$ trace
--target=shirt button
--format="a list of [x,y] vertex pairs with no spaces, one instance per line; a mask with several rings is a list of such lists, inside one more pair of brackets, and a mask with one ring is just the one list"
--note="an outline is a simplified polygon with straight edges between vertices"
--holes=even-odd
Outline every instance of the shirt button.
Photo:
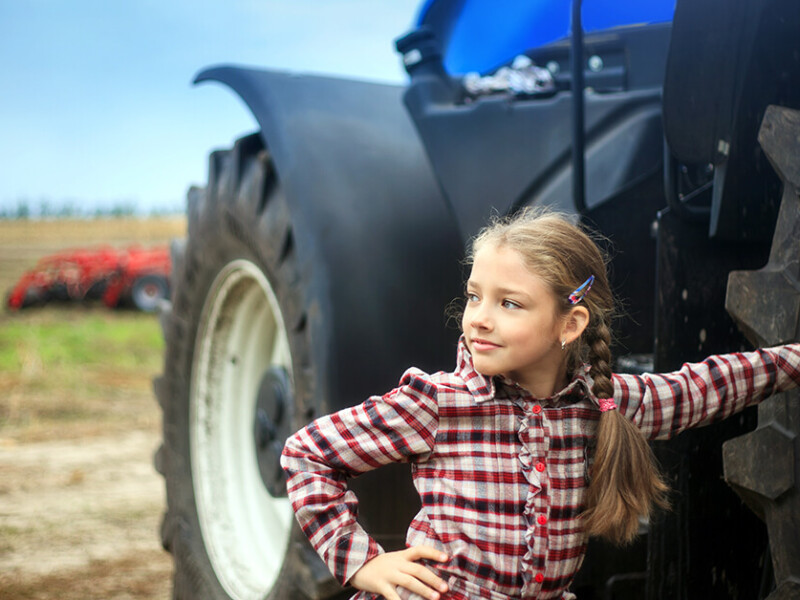
[[540,414],[542,410],[542,407],[539,405],[534,405],[533,409],[532,409],[534,414]]
[[537,519],[538,524],[543,525],[545,525],[546,524],[548,520],[546,516],[544,515],[539,515]]
[[537,583],[542,583],[544,580],[544,575],[541,573],[537,573],[534,578]]
[[538,462],[537,464],[536,462],[535,468],[537,471],[542,472],[545,470],[545,464],[542,462]]

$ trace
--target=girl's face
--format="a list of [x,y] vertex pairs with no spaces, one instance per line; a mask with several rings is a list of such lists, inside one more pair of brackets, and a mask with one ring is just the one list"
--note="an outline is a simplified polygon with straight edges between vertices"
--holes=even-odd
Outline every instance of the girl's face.
[[537,396],[553,394],[552,386],[560,382],[553,378],[563,377],[566,362],[560,339],[565,319],[559,317],[557,301],[547,284],[527,267],[518,251],[485,243],[475,254],[467,289],[467,300],[462,322],[466,344],[472,355],[475,369],[484,376],[505,375]]

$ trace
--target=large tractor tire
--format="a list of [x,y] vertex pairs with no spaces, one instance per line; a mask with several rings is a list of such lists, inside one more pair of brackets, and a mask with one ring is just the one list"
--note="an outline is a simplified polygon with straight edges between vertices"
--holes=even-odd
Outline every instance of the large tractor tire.
[[[768,532],[773,576],[760,597],[768,596],[769,600],[786,600],[800,597],[800,393],[796,390],[768,399],[758,407],[758,429],[725,443],[723,449],[725,479],[764,522]],[[768,264],[759,271],[732,271],[728,283],[726,308],[751,342],[760,347],[800,340],[800,158],[800,111],[771,106],[766,111],[759,135],[759,142],[785,185]]]
[[[156,457],[156,466],[165,477],[168,502],[162,528],[162,544],[174,556],[174,597],[178,599],[230,599],[239,600],[329,598],[342,591],[300,533],[287,498],[278,459],[286,437],[323,409],[313,401],[319,375],[314,369],[306,308],[314,277],[299,265],[293,243],[293,225],[287,203],[259,135],[241,138],[232,149],[211,154],[208,187],[189,191],[189,233],[187,242],[173,245],[173,297],[162,316],[166,346],[165,371],[154,384],[163,412],[164,441]],[[314,340],[318,349],[326,347],[324,340]]]

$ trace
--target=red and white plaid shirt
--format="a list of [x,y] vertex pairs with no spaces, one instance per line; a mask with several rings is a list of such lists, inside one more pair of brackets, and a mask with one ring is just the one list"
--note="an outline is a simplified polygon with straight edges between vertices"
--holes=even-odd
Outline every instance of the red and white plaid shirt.
[[[414,483],[423,505],[409,527],[407,545],[430,545],[445,552],[451,559],[445,564],[429,564],[449,585],[448,600],[528,598],[545,599],[567,597],[566,590],[581,565],[587,542],[578,516],[582,512],[599,411],[588,377],[580,373],[565,389],[550,398],[536,399],[510,381],[478,375],[462,340],[455,372],[429,375],[412,368],[405,373],[398,388],[381,397],[372,397],[362,404],[317,420],[288,439],[281,462],[288,476],[288,493],[301,527],[336,578],[345,584],[365,562],[383,551],[355,520],[357,501],[346,479],[391,462],[411,462]],[[666,375],[614,375],[614,397],[619,409],[651,439],[665,439],[683,430],[721,420],[770,395],[800,385],[800,343],[754,352],[715,356]],[[357,600],[374,599],[378,596],[360,591]],[[400,589],[402,598],[419,597]]]

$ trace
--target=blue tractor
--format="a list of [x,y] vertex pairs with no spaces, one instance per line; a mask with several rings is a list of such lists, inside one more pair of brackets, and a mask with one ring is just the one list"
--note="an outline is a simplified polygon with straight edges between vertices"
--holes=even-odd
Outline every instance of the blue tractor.
[[[550,205],[600,229],[613,243],[612,283],[628,310],[618,324],[616,371],[669,370],[713,352],[798,339],[800,295],[800,4],[792,0],[586,0],[429,0],[421,7],[414,30],[395,41],[408,73],[407,85],[397,86],[226,66],[204,70],[196,79],[229,85],[251,109],[261,129],[210,155],[208,185],[188,191],[188,239],[173,244],[172,300],[161,316],[166,342],[164,373],[154,382],[164,419],[163,443],[155,458],[168,492],[161,539],[175,561],[174,597],[246,600],[325,599],[344,595],[293,521],[278,460],[285,437],[312,419],[392,388],[408,364],[430,371],[450,368],[459,331],[446,318],[446,306],[463,293],[459,267],[467,242],[492,214],[507,214],[529,205]],[[800,405],[797,394],[773,399],[738,419],[685,433],[655,447],[674,488],[673,509],[646,524],[632,547],[616,548],[593,542],[572,589],[580,599],[800,598]],[[387,549],[402,547],[406,527],[419,505],[407,470],[398,466],[354,479],[363,525]]]

